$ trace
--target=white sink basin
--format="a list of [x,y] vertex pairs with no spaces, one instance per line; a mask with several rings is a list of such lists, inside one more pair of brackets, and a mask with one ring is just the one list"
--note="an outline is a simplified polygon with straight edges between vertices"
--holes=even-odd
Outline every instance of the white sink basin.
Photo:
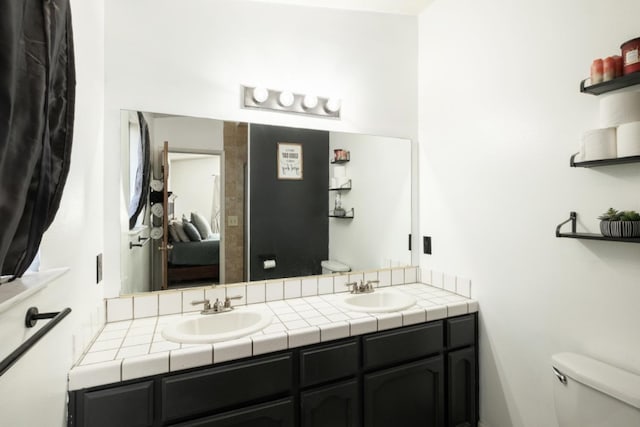
[[162,331],[161,335],[167,340],[174,342],[195,344],[196,343],[211,343],[229,340],[239,338],[260,331],[271,323],[272,319],[272,315],[268,312],[237,309],[232,311],[221,313],[198,316],[182,320],[166,326]]
[[351,294],[347,294],[337,301],[338,305],[347,310],[359,312],[388,312],[401,311],[414,305],[416,301],[414,297],[391,289],[376,289],[373,293]]

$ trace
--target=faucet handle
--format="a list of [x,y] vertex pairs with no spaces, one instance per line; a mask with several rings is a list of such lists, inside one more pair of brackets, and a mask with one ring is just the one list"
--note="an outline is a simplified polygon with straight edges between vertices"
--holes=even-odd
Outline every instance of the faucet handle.
[[204,304],[204,309],[207,310],[211,308],[210,301],[209,299],[203,299],[205,300],[192,301],[191,304],[192,305]]
[[229,300],[234,300],[241,299],[244,297],[241,295],[238,295],[234,296],[229,297],[228,295],[225,299],[224,304],[225,309],[226,308],[231,308],[231,301]]
[[358,286],[358,282],[356,281],[353,282],[350,282],[345,284],[346,287],[352,287],[352,288],[351,292],[356,294]]

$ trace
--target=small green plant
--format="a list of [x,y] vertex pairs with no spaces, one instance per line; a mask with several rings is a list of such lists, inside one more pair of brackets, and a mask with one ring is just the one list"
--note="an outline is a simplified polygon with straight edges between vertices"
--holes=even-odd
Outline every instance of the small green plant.
[[640,214],[637,212],[632,210],[630,211],[626,211],[620,212],[620,220],[623,221],[640,221]]
[[609,208],[606,212],[598,217],[599,220],[606,221],[618,221],[621,219],[622,213],[613,208]]

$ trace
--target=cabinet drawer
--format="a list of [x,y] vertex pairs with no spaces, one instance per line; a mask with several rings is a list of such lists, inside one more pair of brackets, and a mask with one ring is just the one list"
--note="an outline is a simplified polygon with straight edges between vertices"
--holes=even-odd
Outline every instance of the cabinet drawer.
[[446,320],[447,324],[447,342],[446,344],[448,348],[453,348],[471,345],[475,345],[475,330],[476,326],[475,319],[475,315],[468,315],[465,316]]
[[293,399],[289,398],[273,402],[252,406],[214,416],[204,418],[174,425],[172,427],[262,427],[266,426],[273,427],[294,427],[294,410]]
[[169,377],[162,379],[162,418],[164,422],[178,420],[183,418],[221,410],[230,409],[234,406],[288,393],[292,388],[293,368],[292,353],[286,353],[276,356],[267,357]]
[[352,376],[356,374],[358,369],[358,344],[355,338],[348,341],[300,351],[300,379],[302,387],[312,386],[324,382],[328,382]]
[[381,333],[372,334],[363,338],[364,369],[371,369],[415,359],[443,351],[443,326],[442,321],[438,321]]
[[130,426],[143,427],[153,425],[153,381],[147,381],[142,383],[110,388],[103,390],[87,392],[82,395],[82,410],[78,425],[87,427],[114,426]]

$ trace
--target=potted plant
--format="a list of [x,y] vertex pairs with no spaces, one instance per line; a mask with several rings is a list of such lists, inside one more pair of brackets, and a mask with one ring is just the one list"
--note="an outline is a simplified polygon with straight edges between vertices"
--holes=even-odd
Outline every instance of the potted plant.
[[640,214],[637,212],[632,210],[630,211],[625,211],[621,212],[620,221],[618,221],[620,224],[621,234],[620,232],[621,237],[640,237]]
[[603,236],[610,237],[640,237],[640,215],[635,211],[618,211],[613,208],[609,208],[605,213],[598,217],[600,220],[600,229]]

